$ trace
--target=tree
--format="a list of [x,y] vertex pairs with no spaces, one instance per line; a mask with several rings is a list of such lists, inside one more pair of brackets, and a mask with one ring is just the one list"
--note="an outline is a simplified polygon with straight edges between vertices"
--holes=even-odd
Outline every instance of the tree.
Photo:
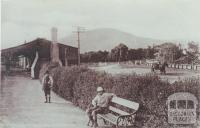
[[198,43],[193,42],[193,41],[189,42],[188,43],[188,52],[190,52],[192,54],[197,54],[199,52],[199,48]]
[[100,51],[96,52],[94,51],[90,51],[92,52],[87,52],[83,54],[81,54],[81,62],[103,62],[107,61],[108,56],[108,52],[106,51]]
[[151,48],[151,46],[147,46],[149,47],[145,50],[145,58],[148,59],[153,59],[155,57],[154,54],[156,52],[154,48]]
[[157,59],[162,62],[165,62],[172,63],[176,60],[182,56],[182,49],[180,49],[180,47],[175,44],[171,42],[166,42],[168,43],[164,43],[162,44],[157,46],[158,52],[158,54]]
[[190,42],[188,42],[188,49],[186,51],[186,56],[188,60],[188,63],[195,63],[199,61],[198,56],[199,51],[199,47],[198,43],[196,43],[192,41]]
[[130,49],[128,52],[128,59],[131,60],[140,60],[145,58],[146,49],[138,48],[140,49]]
[[120,61],[118,62],[123,61],[127,60],[128,54],[128,47],[124,44],[120,43],[120,44],[111,50],[111,55],[110,55],[112,59],[112,60],[116,61]]

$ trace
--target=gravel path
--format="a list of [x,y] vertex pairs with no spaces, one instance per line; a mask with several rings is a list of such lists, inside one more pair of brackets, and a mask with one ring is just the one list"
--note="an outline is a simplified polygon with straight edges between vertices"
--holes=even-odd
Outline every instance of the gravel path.
[[1,81],[0,100],[0,128],[89,128],[86,126],[87,120],[86,115],[84,111],[74,106],[71,102],[67,102],[67,101],[61,98],[54,93],[52,93],[52,103],[44,103],[44,95],[41,89],[41,83],[37,80],[32,80],[27,77],[12,76],[14,77],[7,77]]

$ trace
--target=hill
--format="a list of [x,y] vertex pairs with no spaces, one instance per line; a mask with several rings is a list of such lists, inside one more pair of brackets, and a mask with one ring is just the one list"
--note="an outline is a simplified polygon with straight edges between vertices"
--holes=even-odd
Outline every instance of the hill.
[[[110,50],[116,46],[120,43],[124,43],[126,45],[130,48],[146,48],[147,46],[151,46],[154,44],[159,44],[164,43],[164,41],[148,38],[136,36],[129,33],[124,32],[114,29],[107,28],[103,28],[101,29],[96,29],[88,31],[84,31],[86,32],[80,34],[81,44],[81,52],[91,51],[106,50]],[[77,46],[77,36],[78,35],[74,34],[67,37],[65,37],[59,40],[59,42],[60,42],[67,45]]]

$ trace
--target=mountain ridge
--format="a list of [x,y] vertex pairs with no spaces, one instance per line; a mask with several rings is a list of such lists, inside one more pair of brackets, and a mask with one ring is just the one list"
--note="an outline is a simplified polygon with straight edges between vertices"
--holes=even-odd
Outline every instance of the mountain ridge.
[[[128,48],[146,48],[149,46],[158,45],[167,42],[167,40],[163,40],[155,39],[144,37],[137,36],[130,33],[121,31],[116,29],[110,28],[97,28],[99,29],[95,29],[83,32],[84,33],[80,33],[81,51],[81,52],[96,51],[103,50],[101,51],[107,50],[109,51],[116,46],[121,43],[122,43],[128,46]],[[63,43],[64,44],[73,46],[77,46],[77,36],[76,34],[72,34],[68,36],[60,39],[59,42]]]

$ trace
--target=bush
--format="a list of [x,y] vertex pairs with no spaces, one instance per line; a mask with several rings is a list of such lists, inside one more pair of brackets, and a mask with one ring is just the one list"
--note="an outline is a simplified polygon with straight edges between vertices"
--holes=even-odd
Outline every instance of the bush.
[[[90,70],[89,71],[81,73],[78,78],[76,82],[75,81],[74,90],[74,94],[73,103],[78,106],[84,109],[86,108],[89,103],[91,103],[92,97],[93,99],[96,94],[96,89],[98,86],[102,86],[102,87],[107,89],[107,90],[111,90],[112,88],[112,78],[108,76],[104,73],[98,73],[94,71]],[[108,91],[110,92],[112,91]]]
[[89,69],[82,67],[72,66],[74,67],[68,68],[70,67],[66,67],[58,68],[53,70],[54,74],[53,77],[56,81],[55,82],[54,87],[55,93],[56,91],[59,95],[68,100],[72,100],[73,96],[74,98],[73,88],[74,84],[81,73],[86,71]]
[[112,76],[104,72],[102,73],[91,70],[85,67],[71,66],[73,67],[60,67],[52,69],[51,72],[54,80],[54,84],[53,88],[56,93],[66,99],[72,101],[76,105],[82,108],[82,109],[86,109],[87,105],[89,104],[96,94],[96,90],[97,86],[102,86],[106,91],[115,93],[117,96],[134,101],[138,102],[140,104],[140,108],[138,112],[136,120],[139,127],[150,128],[158,128],[160,127],[165,128],[169,127],[167,120],[167,107],[166,103],[168,96],[176,92],[181,92],[185,91],[194,94],[198,99],[200,101],[199,97],[200,93],[200,84],[199,79],[187,79],[183,81],[179,81],[172,84],[167,82],[161,81],[159,77],[154,75],[149,74],[141,76],[135,74],[129,75]]

